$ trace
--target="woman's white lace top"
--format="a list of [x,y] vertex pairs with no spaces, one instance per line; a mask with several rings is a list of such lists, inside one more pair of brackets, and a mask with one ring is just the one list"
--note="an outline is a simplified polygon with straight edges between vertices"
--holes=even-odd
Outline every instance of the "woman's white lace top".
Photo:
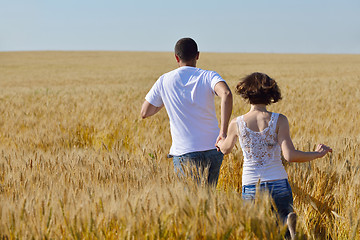
[[279,114],[277,113],[272,113],[269,123],[267,128],[260,132],[253,131],[246,126],[246,122],[244,121],[243,116],[237,117],[237,123],[239,131],[239,140],[243,153],[244,159],[242,179],[242,185],[256,184],[260,180],[261,182],[282,179],[287,179],[287,174],[282,164],[281,157],[281,148],[277,141],[276,127]]

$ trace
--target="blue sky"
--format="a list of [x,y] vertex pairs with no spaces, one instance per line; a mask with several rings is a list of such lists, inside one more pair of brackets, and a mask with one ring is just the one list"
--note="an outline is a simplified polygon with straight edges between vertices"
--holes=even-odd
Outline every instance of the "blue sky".
[[182,1],[162,0],[103,0],[71,0],[0,0],[0,51],[45,50],[109,50],[132,51],[173,51],[174,44],[180,37],[192,37],[198,42],[200,51],[207,52],[253,52],[276,53],[351,53],[360,54],[360,0],[257,0],[236,0],[232,1],[222,0],[186,0]]

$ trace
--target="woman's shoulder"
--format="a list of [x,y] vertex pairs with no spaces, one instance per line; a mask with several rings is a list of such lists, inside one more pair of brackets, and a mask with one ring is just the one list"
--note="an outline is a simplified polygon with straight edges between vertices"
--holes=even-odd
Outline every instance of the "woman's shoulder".
[[287,117],[285,115],[280,113],[276,113],[278,116],[279,121],[280,119],[283,120],[287,120]]
[[234,118],[230,121],[230,125],[231,123],[236,124],[240,124],[243,120],[243,116],[245,115],[241,115],[239,116],[238,116]]
[[269,112],[270,114],[270,116],[274,117],[278,117],[279,119],[281,118],[284,119],[282,118],[287,118],[284,114],[275,112]]
[[239,127],[241,127],[242,124],[241,124],[243,121],[243,115],[239,115],[241,116],[238,116],[234,118],[230,121],[229,126],[232,125]]
[[239,131],[239,122],[238,118],[240,117],[236,117],[230,121],[228,129],[228,134],[231,133],[235,133],[233,134],[238,135]]
[[277,119],[278,124],[276,125],[288,125],[288,119],[285,115],[280,113],[276,113],[278,116],[278,121]]
[[282,129],[284,128],[288,128],[289,125],[288,120],[286,116],[280,113],[273,113],[272,116],[276,116],[277,120],[275,122],[276,125],[275,129],[276,133],[278,133],[280,128]]
[[230,121],[230,124],[236,124],[241,120],[241,116],[238,116],[234,118]]

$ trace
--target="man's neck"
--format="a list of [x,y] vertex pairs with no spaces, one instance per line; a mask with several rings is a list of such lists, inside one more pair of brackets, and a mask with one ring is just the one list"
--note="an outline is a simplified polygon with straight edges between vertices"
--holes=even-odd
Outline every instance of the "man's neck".
[[178,63],[179,67],[187,66],[192,67],[196,67],[196,61],[192,62],[180,62]]

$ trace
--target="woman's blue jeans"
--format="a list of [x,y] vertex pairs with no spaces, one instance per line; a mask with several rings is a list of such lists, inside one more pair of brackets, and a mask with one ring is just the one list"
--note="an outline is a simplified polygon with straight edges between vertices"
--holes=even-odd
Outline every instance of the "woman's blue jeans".
[[[187,153],[179,156],[173,156],[173,160],[175,172],[180,176],[184,176],[185,172],[184,171],[184,167],[186,166],[190,167],[195,166],[197,173],[194,174],[190,173],[195,177],[203,176],[206,172],[207,176],[204,176],[207,180],[207,183],[210,185],[216,186],[218,181],[219,173],[220,169],[223,159],[223,154],[215,149],[211,150]],[[191,168],[190,171],[191,172]]]
[[[289,183],[287,179],[283,179],[279,180],[266,182],[261,182],[259,186],[260,191],[267,191],[273,199],[275,203],[280,219],[284,223],[288,214],[293,211],[293,197],[291,188]],[[256,184],[251,185],[246,185],[242,186],[242,198],[245,200],[254,200],[256,192]]]

